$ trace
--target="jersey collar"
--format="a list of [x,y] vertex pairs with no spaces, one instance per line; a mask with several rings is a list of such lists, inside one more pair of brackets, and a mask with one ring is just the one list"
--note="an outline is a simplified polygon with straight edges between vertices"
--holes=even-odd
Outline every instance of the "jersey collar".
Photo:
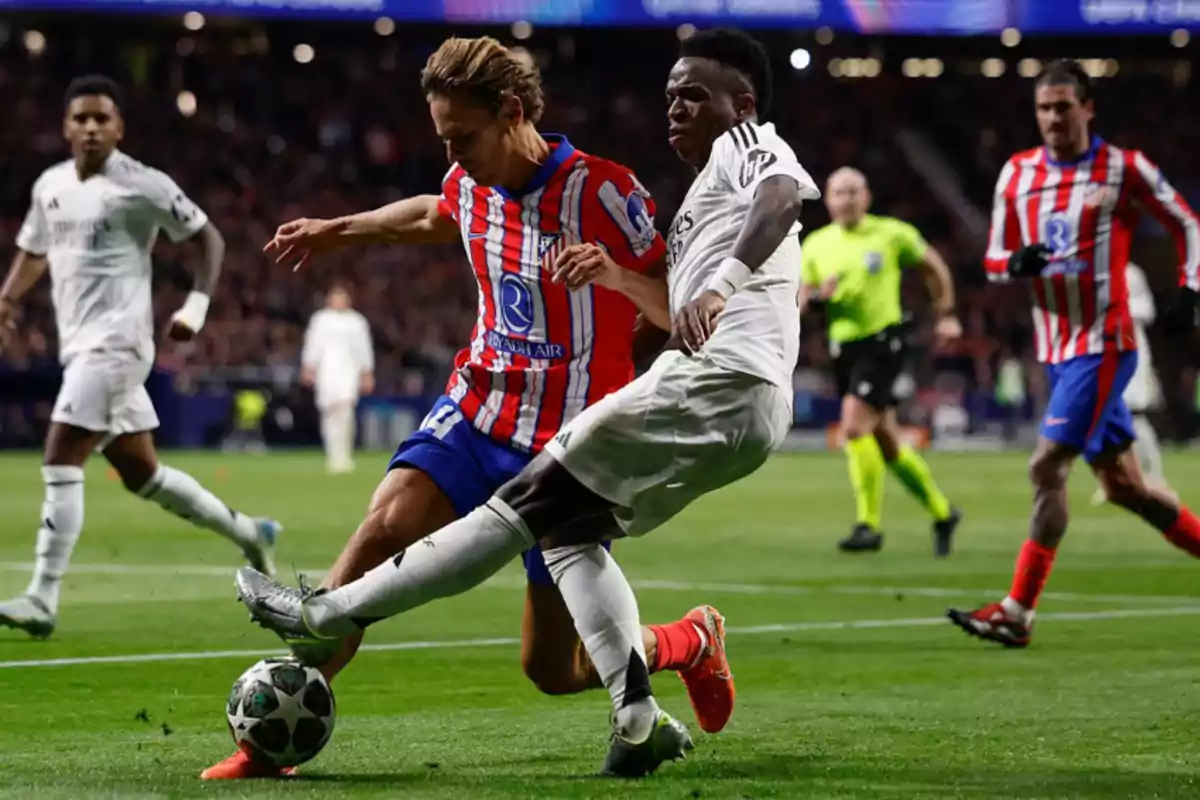
[[564,135],[548,133],[543,135],[543,139],[551,146],[550,155],[544,163],[540,166],[531,179],[521,190],[514,192],[500,186],[493,187],[496,192],[509,200],[518,201],[523,197],[544,187],[558,171],[563,164],[575,153],[575,148]]
[[1048,148],[1043,145],[1044,160],[1047,164],[1057,167],[1070,167],[1093,159],[1099,150],[1105,143],[1099,135],[1093,134],[1091,138],[1089,149],[1084,153],[1078,157],[1072,160],[1060,161],[1053,158]]

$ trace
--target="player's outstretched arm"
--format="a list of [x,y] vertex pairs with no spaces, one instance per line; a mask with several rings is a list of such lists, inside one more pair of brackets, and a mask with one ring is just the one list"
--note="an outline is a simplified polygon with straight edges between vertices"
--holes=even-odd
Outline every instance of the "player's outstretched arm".
[[296,270],[316,255],[353,245],[382,243],[395,244],[426,244],[457,242],[461,236],[458,224],[439,209],[439,196],[421,195],[401,200],[374,210],[329,220],[301,218],[281,225],[272,240],[264,247],[264,252],[275,257],[276,263],[291,262]]
[[18,249],[10,269],[0,289],[0,345],[6,344],[7,337],[15,327],[15,319],[18,302],[37,282],[46,271],[48,264],[46,255],[39,255]]
[[584,243],[567,246],[558,255],[550,268],[553,282],[565,284],[572,292],[592,282],[625,295],[631,300],[646,319],[664,331],[671,330],[665,255],[642,273],[623,268],[612,259],[603,248],[595,244]]

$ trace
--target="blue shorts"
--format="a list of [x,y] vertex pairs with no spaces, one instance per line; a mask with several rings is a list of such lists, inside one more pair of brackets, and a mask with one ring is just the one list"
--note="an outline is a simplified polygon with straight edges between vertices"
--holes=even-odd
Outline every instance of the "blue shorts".
[[[412,467],[426,474],[449,499],[457,515],[462,517],[484,503],[504,484],[516,476],[532,459],[532,455],[496,442],[473,426],[455,402],[446,397],[440,397],[426,417],[418,430],[400,444],[388,465],[389,470],[399,467]],[[523,554],[528,580],[538,585],[554,585],[553,579],[546,568],[540,547],[535,547]]]
[[1061,363],[1047,366],[1052,391],[1039,432],[1046,438],[1081,452],[1090,464],[1103,452],[1124,449],[1135,439],[1132,415],[1122,396],[1137,367],[1137,351],[1080,356]]

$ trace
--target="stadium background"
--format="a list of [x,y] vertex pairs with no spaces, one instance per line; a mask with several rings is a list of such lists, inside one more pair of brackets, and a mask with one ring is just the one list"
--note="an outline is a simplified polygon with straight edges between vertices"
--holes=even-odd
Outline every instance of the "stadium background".
[[[217,445],[231,432],[237,391],[264,391],[271,401],[261,429],[271,445],[314,445],[318,431],[311,398],[296,382],[303,327],[333,278],[350,279],[376,340],[378,391],[359,408],[362,444],[387,449],[413,428],[445,380],[451,358],[471,329],[475,298],[472,279],[459,249],[372,248],[349,251],[297,276],[273,267],[258,252],[278,223],[297,216],[334,216],[436,188],[446,165],[416,84],[419,67],[441,39],[450,34],[490,34],[524,49],[543,67],[550,102],[543,129],[565,132],[580,146],[632,166],[659,201],[659,228],[665,228],[691,177],[666,147],[661,89],[678,41],[697,25],[732,23],[755,27],[774,55],[778,101],[771,117],[818,182],[843,163],[861,167],[871,179],[876,211],[914,222],[953,266],[966,337],[949,350],[930,351],[927,325],[919,324],[903,418],[946,448],[1027,444],[1046,388],[1030,354],[1031,330],[1023,291],[985,287],[980,265],[991,187],[1007,154],[1035,143],[1030,79],[1043,59],[1080,56],[1099,81],[1097,130],[1120,145],[1144,148],[1195,206],[1200,186],[1191,38],[1200,10],[1183,0],[988,1],[784,0],[677,2],[673,0],[440,0],[224,0],[15,3],[0,24],[0,102],[9,112],[0,136],[0,253],[7,262],[35,176],[65,154],[60,136],[61,90],[72,75],[90,71],[108,72],[129,87],[127,152],[168,172],[208,211],[230,244],[220,288],[203,334],[193,347],[162,346],[150,385],[162,418],[161,445]],[[55,335],[46,282],[26,302],[18,344],[0,355],[0,447],[37,447],[58,381]],[[796,446],[821,446],[837,412],[820,320],[804,324],[802,361],[796,375]],[[1168,404],[1156,420],[1166,438],[1187,441],[1196,427],[1195,350],[1150,332]],[[195,249],[159,243],[154,306],[160,319],[177,307],[189,285]],[[1137,236],[1135,260],[1146,268],[1161,306],[1172,288],[1175,253],[1151,221]],[[1025,365],[1027,400],[1015,411],[996,403],[995,375],[1005,357]],[[919,323],[926,319],[924,289],[912,281],[905,302]],[[821,204],[809,204],[802,217],[808,231],[828,221]]]

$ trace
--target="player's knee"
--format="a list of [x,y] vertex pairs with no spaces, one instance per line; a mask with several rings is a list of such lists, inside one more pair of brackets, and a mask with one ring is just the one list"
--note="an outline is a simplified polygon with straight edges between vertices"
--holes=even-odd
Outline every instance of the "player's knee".
[[563,658],[547,658],[545,654],[533,649],[522,651],[522,668],[526,676],[539,692],[548,695],[566,695],[578,693],[585,689],[585,681],[581,678],[577,663],[578,659],[570,660]]
[[1034,487],[1041,490],[1057,490],[1065,487],[1068,474],[1069,464],[1050,451],[1041,451],[1035,453],[1029,462],[1028,473],[1029,478]]
[[1098,477],[1102,488],[1106,497],[1110,503],[1127,508],[1139,508],[1149,493],[1143,483],[1123,470],[1115,469],[1099,473]]

